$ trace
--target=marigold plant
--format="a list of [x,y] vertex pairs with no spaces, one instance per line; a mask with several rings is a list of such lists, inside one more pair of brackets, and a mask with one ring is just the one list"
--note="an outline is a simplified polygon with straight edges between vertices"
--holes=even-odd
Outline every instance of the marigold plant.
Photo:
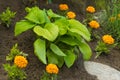
[[97,21],[93,20],[92,21],[88,23],[91,28],[95,28],[96,29],[100,27],[100,25]]
[[97,46],[96,46],[95,50],[97,54],[95,58],[96,58],[103,53],[108,54],[109,54],[109,52],[118,44],[114,43],[114,40],[112,36],[110,35],[104,35],[103,37],[102,35],[102,40],[101,40],[97,42]]
[[28,63],[28,62],[25,57],[26,57],[29,55],[23,52],[18,49],[18,44],[17,43],[11,48],[10,52],[6,57],[6,62],[8,63],[3,64],[4,69],[7,73],[7,76],[8,80],[26,80],[27,76],[26,72],[23,70],[23,67],[26,67]]
[[88,6],[86,9],[87,12],[94,13],[95,12],[95,8],[92,6]]
[[114,44],[114,38],[110,35],[104,35],[102,38],[103,42],[109,44]]
[[77,16],[76,15],[74,12],[70,11],[67,13],[67,17],[71,19],[73,19]]
[[59,70],[57,66],[54,64],[48,64],[46,67],[46,72],[52,74],[58,74]]
[[63,10],[68,10],[69,8],[67,4],[60,4],[59,7],[59,9],[65,11]]
[[25,68],[27,66],[28,62],[26,58],[22,56],[16,56],[15,55],[14,64],[20,68]]

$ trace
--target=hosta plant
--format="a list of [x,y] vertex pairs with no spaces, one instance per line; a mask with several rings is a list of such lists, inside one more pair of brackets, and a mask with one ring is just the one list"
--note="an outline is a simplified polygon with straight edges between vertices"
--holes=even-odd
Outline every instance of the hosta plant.
[[57,65],[61,68],[64,63],[68,66],[66,67],[71,67],[74,63],[77,58],[77,54],[75,53],[75,49],[76,49],[80,50],[83,55],[84,60],[89,60],[91,56],[92,53],[90,48],[86,41],[90,41],[90,34],[86,27],[81,23],[77,20],[73,19],[68,19],[67,17],[61,16],[55,13],[50,9],[51,10],[42,10],[37,7],[34,7],[30,8],[26,8],[26,11],[29,13],[24,17],[25,19],[20,21],[16,23],[15,28],[15,36],[17,36],[26,31],[30,29],[37,35],[36,39],[33,44],[34,48],[34,52],[35,54],[39,59],[42,63],[47,64],[52,63]]

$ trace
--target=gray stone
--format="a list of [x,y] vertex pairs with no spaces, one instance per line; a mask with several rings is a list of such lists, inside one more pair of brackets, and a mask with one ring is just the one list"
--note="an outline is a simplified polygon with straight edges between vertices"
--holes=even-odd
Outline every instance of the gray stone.
[[107,65],[102,64],[100,63],[89,61],[85,61],[84,64],[86,70],[89,74],[97,76],[98,80],[120,80],[120,72],[117,70]]

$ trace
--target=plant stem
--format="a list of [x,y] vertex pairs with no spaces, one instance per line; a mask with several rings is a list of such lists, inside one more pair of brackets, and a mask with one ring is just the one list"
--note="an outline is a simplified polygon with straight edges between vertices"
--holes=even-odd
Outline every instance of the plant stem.
[[54,80],[53,76],[52,75],[51,80]]
[[95,59],[99,57],[101,53],[102,52],[97,52],[97,56],[96,54]]

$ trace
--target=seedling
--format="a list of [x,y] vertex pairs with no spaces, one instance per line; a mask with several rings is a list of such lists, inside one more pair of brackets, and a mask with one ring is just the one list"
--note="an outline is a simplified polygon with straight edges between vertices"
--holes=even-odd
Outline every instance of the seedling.
[[4,13],[3,11],[0,15],[0,23],[1,23],[5,24],[9,29],[9,27],[11,23],[12,18],[14,18],[16,13],[17,12],[12,12],[9,7],[8,7]]

